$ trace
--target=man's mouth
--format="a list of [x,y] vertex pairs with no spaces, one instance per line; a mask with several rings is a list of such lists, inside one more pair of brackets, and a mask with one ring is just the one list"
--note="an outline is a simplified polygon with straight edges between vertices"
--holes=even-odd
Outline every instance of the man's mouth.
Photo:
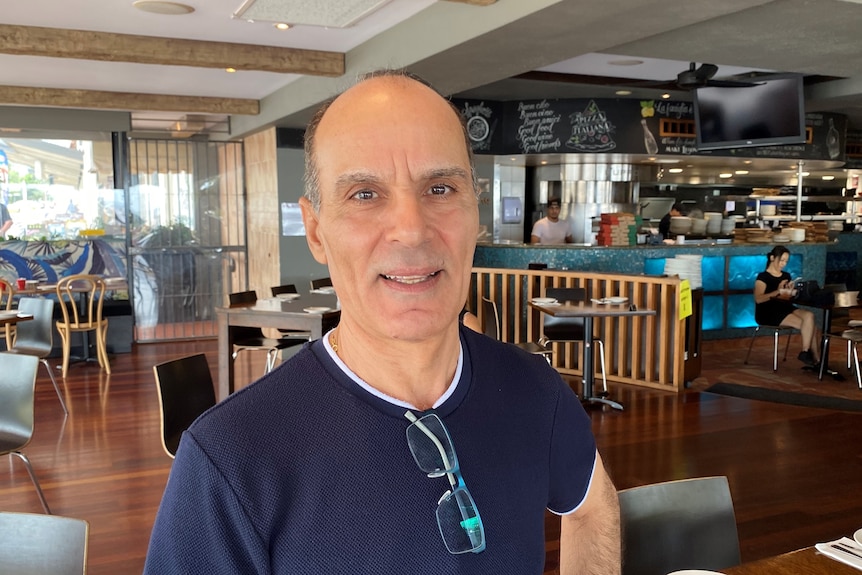
[[430,274],[422,275],[411,275],[407,276],[391,275],[382,274],[382,277],[388,280],[407,285],[411,285],[421,283],[429,280],[441,273],[438,271]]

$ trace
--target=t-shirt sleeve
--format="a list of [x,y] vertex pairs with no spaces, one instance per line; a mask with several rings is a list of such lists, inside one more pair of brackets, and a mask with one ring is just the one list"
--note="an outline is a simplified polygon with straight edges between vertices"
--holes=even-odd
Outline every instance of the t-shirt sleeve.
[[266,573],[270,571],[268,555],[265,547],[230,486],[199,445],[189,433],[185,433],[171,471],[166,489],[152,530],[144,571],[144,575],[195,573]]
[[596,444],[591,428],[591,421],[574,392],[569,387],[564,385],[560,393],[554,418],[553,434],[551,441],[548,509],[557,514],[567,514],[577,509],[586,497],[591,481],[596,460]]

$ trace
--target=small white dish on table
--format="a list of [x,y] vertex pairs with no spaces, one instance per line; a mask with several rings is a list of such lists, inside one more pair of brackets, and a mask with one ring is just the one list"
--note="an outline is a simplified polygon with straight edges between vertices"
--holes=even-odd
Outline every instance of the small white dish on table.
[[315,306],[312,307],[308,307],[303,309],[306,313],[315,314],[321,314],[332,310],[329,307]]

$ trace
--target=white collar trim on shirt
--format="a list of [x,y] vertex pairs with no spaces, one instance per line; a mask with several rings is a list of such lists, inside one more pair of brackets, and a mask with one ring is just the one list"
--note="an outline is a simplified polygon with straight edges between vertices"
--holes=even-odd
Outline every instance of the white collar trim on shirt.
[[[344,363],[333,349],[330,343],[330,336],[334,329],[323,336],[323,342],[328,354],[340,369],[358,385],[372,395],[389,403],[397,406],[418,411],[416,406],[383,393],[363,380],[357,375]],[[459,341],[459,355],[455,374],[447,389],[435,403],[432,407],[436,408],[443,404],[454,392],[461,377],[463,366],[463,349]]]

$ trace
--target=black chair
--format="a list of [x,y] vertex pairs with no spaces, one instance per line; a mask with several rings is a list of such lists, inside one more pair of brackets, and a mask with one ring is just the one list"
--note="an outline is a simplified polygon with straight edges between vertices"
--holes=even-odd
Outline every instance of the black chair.
[[182,433],[205,411],[217,403],[211,374],[205,354],[201,353],[164,362],[153,367],[158,392],[161,420],[161,437],[162,445],[166,453],[173,458],[177,451]]
[[[298,294],[295,284],[285,284],[278,286],[271,286],[271,296],[276,297],[282,294]],[[295,330],[278,328],[278,331],[286,337],[296,338],[304,340],[310,339],[310,332],[306,330]]]
[[[274,367],[277,354],[280,350],[303,344],[306,340],[297,338],[269,338],[264,335],[260,327],[232,326],[230,328],[234,344],[232,359],[235,360],[240,352],[250,350],[267,350],[267,358],[264,373],[269,373]],[[253,305],[257,300],[256,291],[243,291],[229,294],[229,301],[231,306],[244,306]]]
[[720,570],[740,564],[739,542],[732,500],[726,476],[679,480],[642,486],[620,491],[619,495],[623,549],[623,575],[664,575],[682,569]]
[[22,460],[33,483],[45,513],[51,513],[48,505],[29,459],[21,450],[30,442],[34,429],[35,382],[39,364],[39,358],[31,355],[18,355],[0,351],[0,371],[3,375],[0,379],[0,438],[0,455],[14,455]]
[[64,412],[68,414],[68,410],[52,369],[46,358],[51,354],[53,346],[53,319],[54,301],[45,298],[22,297],[19,301],[18,312],[34,315],[32,320],[20,322],[17,328],[17,333],[13,347],[9,349],[10,353],[33,356],[37,357],[44,366],[52,382]]
[[89,531],[89,524],[85,520],[67,517],[25,513],[0,512],[0,572],[11,575],[41,574],[62,575],[81,575],[86,573],[87,548]]
[[[560,342],[584,342],[584,322],[583,318],[570,317],[562,318],[552,316],[548,314],[543,314],[544,318],[542,333],[543,337],[539,340],[540,344],[549,347],[549,343]],[[586,299],[586,290],[582,288],[546,288],[545,297],[553,298],[560,302],[578,302]],[[603,393],[608,393],[604,349],[602,340],[598,338],[593,339],[598,351],[603,384]]]
[[777,371],[778,367],[778,357],[779,337],[782,333],[787,335],[783,361],[787,359],[788,352],[791,338],[793,334],[799,332],[795,328],[783,326],[757,325],[750,341],[747,353],[745,357],[744,364],[748,364],[749,357],[755,340],[762,330],[765,332],[771,332],[773,337],[773,372]]
[[[487,336],[497,340],[500,340],[500,321],[496,303],[489,299],[482,297],[483,312],[481,320],[483,332]],[[535,342],[522,342],[513,344],[523,350],[535,355],[541,355],[550,364],[553,350],[550,348]]]
[[311,289],[315,290],[323,288],[332,287],[332,283],[331,278],[327,277],[325,278],[314,279],[310,281]]

